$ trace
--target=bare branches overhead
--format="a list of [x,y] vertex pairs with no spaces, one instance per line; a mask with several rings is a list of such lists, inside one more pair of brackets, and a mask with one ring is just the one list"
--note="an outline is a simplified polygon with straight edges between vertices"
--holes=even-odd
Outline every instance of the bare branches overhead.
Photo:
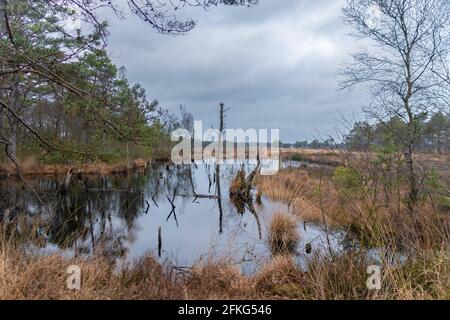
[[[408,110],[414,113],[426,112],[430,105],[430,99],[442,93],[444,81],[435,75],[444,73],[444,68],[448,63],[448,55],[450,51],[450,1],[434,0],[349,0],[343,11],[343,20],[354,28],[353,35],[366,40],[365,44],[370,48],[354,54],[352,60],[340,71],[344,78],[340,85],[344,88],[353,87],[359,84],[367,85],[373,93],[374,103],[388,107],[389,111],[401,116],[407,116]],[[411,100],[408,109],[402,108],[404,99]],[[439,101],[433,101],[432,106],[439,107]]]
[[[260,0],[127,0],[128,6],[131,12],[147,23],[158,32],[165,34],[169,34],[178,35],[186,33],[192,30],[196,24],[192,18],[180,19],[177,13],[182,9],[188,7],[198,7],[206,10],[208,7],[216,7],[221,5],[228,6],[252,6],[257,4]],[[80,10],[83,16],[85,21],[98,24],[100,23],[97,18],[97,13],[98,9],[107,7],[115,12],[118,17],[124,17],[124,8],[121,8],[118,0],[66,0],[62,1],[56,0],[51,1],[59,4],[62,2]]]

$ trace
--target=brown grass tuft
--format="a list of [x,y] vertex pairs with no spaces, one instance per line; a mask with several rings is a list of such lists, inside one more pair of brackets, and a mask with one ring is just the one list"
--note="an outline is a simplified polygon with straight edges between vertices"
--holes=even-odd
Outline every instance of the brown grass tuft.
[[250,292],[249,279],[243,277],[237,267],[224,262],[212,263],[210,262],[204,265],[195,266],[189,273],[184,276],[183,282],[185,294],[187,299],[214,299],[245,298],[251,296]]
[[263,267],[259,273],[254,277],[254,286],[257,291],[269,296],[281,298],[298,298],[302,289],[303,283],[304,273],[297,267],[293,257],[288,255],[278,255],[271,261],[265,265]]
[[[59,255],[41,256],[33,256],[27,257],[17,251],[5,253],[0,254],[0,299],[28,300],[49,299],[175,299],[181,298],[180,292],[175,289],[176,285],[164,270],[162,266],[153,258],[148,256],[138,261],[131,267],[127,267],[120,271],[116,271],[114,266],[106,259],[100,258],[86,259],[73,259],[65,258]],[[81,290],[68,290],[66,284],[68,275],[67,268],[71,265],[78,265],[81,270]]]
[[287,254],[294,253],[300,238],[298,233],[297,226],[297,219],[293,216],[287,213],[281,212],[275,212],[272,217],[269,228],[269,239],[268,239],[271,250],[274,255],[281,254]]

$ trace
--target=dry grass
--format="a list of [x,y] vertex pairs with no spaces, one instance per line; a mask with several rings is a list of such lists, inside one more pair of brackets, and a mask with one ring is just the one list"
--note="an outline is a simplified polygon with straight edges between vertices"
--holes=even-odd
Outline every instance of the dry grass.
[[288,213],[280,212],[275,212],[272,217],[270,222],[269,229],[269,244],[271,251],[274,255],[283,254],[290,254],[295,253],[297,245],[300,239],[298,232],[297,227],[298,222],[296,218]]
[[[146,257],[138,261],[131,267],[127,267],[119,272],[115,272],[108,259],[96,258],[87,260],[81,259],[68,259],[59,255],[41,256],[26,256],[16,251],[14,252],[3,252],[0,256],[0,299],[119,299],[174,299],[181,298],[180,293],[175,288],[176,284],[171,281],[170,275],[164,272],[164,268],[151,257]],[[80,267],[82,277],[81,290],[68,290],[66,286],[67,276],[67,268],[71,265],[76,265]]]
[[343,160],[340,156],[338,150],[314,149],[293,148],[289,149],[281,149],[281,159],[289,161],[298,161],[311,164],[316,164],[334,167],[341,165],[345,162]]
[[271,199],[275,201],[279,201],[287,203],[292,203],[296,198],[304,196],[311,187],[311,181],[308,174],[305,170],[289,169],[279,171],[276,175],[268,176],[258,176],[257,181],[257,188],[260,193],[266,195]]
[[271,298],[292,299],[302,298],[302,290],[304,290],[304,278],[306,273],[301,271],[297,266],[292,256],[288,255],[277,255],[272,261],[263,266],[261,270],[253,279],[255,289],[259,292],[261,292]]
[[[328,225],[332,225],[346,231],[351,244],[358,244],[341,255],[330,257],[314,256],[308,266],[309,270],[301,278],[301,290],[296,282],[283,286],[292,289],[284,295],[290,298],[315,299],[450,299],[450,217],[445,206],[440,205],[439,198],[446,191],[433,192],[433,186],[424,185],[423,197],[416,204],[412,213],[408,210],[406,201],[408,190],[400,170],[400,178],[396,181],[389,168],[381,166],[372,161],[373,155],[360,155],[348,157],[345,163],[349,165],[338,173],[320,172],[305,168],[280,170],[275,176],[263,177],[258,178],[258,191],[272,199],[288,203],[295,214],[306,220],[321,223],[325,220]],[[365,253],[368,248],[381,248],[382,252],[402,254],[404,261],[392,261],[381,255],[382,261],[374,264],[381,264],[383,272],[382,290],[368,291],[365,282],[367,278],[366,270],[370,262]],[[445,177],[449,171],[448,162],[438,173],[445,187]],[[386,173],[395,182],[391,185],[386,184]],[[425,159],[431,159],[435,162],[441,162],[445,157],[436,159],[420,155]]]
[[237,267],[223,261],[217,262],[208,262],[207,264],[195,266],[191,271],[183,275],[180,285],[183,289],[186,299],[243,299],[252,297],[255,294],[252,289],[251,283],[251,279],[243,277]]
[[[65,258],[59,255],[41,256],[27,256],[15,249],[0,253],[0,299],[450,299],[450,258],[448,252],[423,253],[401,264],[382,262],[383,277],[381,290],[369,291],[366,286],[368,260],[364,254],[351,251],[336,257],[313,256],[308,271],[300,270],[290,255],[278,255],[270,261],[253,277],[244,277],[236,267],[224,262],[210,262],[203,265],[194,266],[192,270],[177,274],[170,265],[161,265],[151,256],[144,257],[119,271],[107,260],[102,258],[80,259]],[[81,277],[82,281],[80,290],[70,290],[66,289],[67,269],[71,265],[78,265],[81,269]]]
[[[39,175],[62,175],[67,173],[71,168],[74,173],[91,174],[113,174],[126,173],[133,170],[146,169],[148,161],[139,158],[134,160],[129,163],[125,161],[113,163],[108,163],[100,162],[85,164],[74,165],[58,164],[43,164],[31,157],[29,157],[19,163],[20,171],[24,176]],[[17,174],[17,169],[15,165],[11,163],[6,164],[0,164],[0,176],[9,176]]]
[[442,299],[446,300],[450,299],[450,257],[448,252],[440,251],[438,252],[424,252],[419,256],[409,260],[403,265],[398,265],[387,269],[384,280],[385,284],[384,289],[384,297],[388,299]]
[[[336,204],[329,196],[320,200],[319,193],[319,185],[323,194],[336,195],[336,191],[332,187],[330,181],[323,181],[321,185],[319,178],[311,176],[307,170],[292,168],[280,170],[276,175],[270,176],[259,176],[257,182],[257,189],[259,194],[265,195],[273,201],[278,201],[288,204],[293,213],[304,220],[319,223],[323,222],[323,218],[321,208],[321,203],[327,207],[331,207]],[[331,219],[329,223],[334,223]]]
[[403,199],[407,196],[407,188],[399,186],[398,196],[394,191],[389,194],[390,198],[386,199],[379,182],[375,184],[370,181],[354,188],[342,187],[332,176],[322,173],[318,174],[304,169],[296,168],[290,168],[279,171],[275,176],[259,176],[257,183],[258,193],[268,196],[272,200],[287,203],[294,214],[304,220],[316,223],[323,224],[324,218],[328,226],[344,229],[348,231],[359,240],[371,246],[382,246],[388,243],[398,245],[400,250],[414,240],[416,245],[423,249],[439,248],[448,243],[450,236],[450,217],[445,207],[439,205],[438,195],[428,194],[426,198],[419,202],[413,215],[407,212],[406,203]]
[[[279,212],[274,214],[269,226],[269,243],[276,255],[262,267],[258,273],[250,277],[244,277],[236,266],[226,261],[215,261],[211,259],[186,271],[180,272],[170,264],[161,264],[151,256],[147,256],[119,270],[109,259],[101,256],[88,259],[63,257],[59,255],[41,256],[24,254],[20,242],[31,238],[17,239],[13,235],[5,236],[4,228],[0,224],[0,299],[341,299],[450,299],[450,216],[436,204],[432,192],[419,202],[414,213],[406,212],[405,204],[394,197],[387,198],[380,190],[380,181],[374,182],[373,177],[378,178],[378,171],[365,170],[363,166],[360,170],[373,180],[365,178],[365,183],[354,188],[337,182],[330,176],[319,176],[310,171],[298,169],[286,169],[273,176],[259,177],[257,183],[258,192],[272,199],[290,204],[294,214]],[[310,257],[307,271],[300,270],[291,254],[300,240],[296,221],[298,217],[320,223],[326,218],[326,222],[346,230],[359,245],[334,256],[315,253]],[[367,290],[367,267],[370,263],[380,265],[382,272],[382,290]],[[80,291],[71,291],[66,288],[67,270],[68,265],[79,265],[82,271],[82,285]],[[368,248],[381,248],[384,253],[402,253],[402,261],[389,259],[389,255],[380,255],[380,261],[372,262],[367,253]],[[404,190],[399,186],[399,199],[404,196]],[[34,243],[39,244],[40,239],[31,239]],[[35,229],[31,228],[29,234],[36,234]]]
[[[350,152],[337,149],[321,149],[299,148],[281,148],[280,150],[281,158],[285,160],[303,161],[303,162],[322,165],[337,166],[346,164],[348,160]],[[440,169],[439,171],[444,172],[448,174],[450,163],[450,154],[445,154],[419,153],[414,155],[415,160],[422,165],[428,164],[429,166]],[[352,151],[350,157],[356,159],[362,159],[366,157],[367,153]],[[370,154],[372,160],[376,155]]]

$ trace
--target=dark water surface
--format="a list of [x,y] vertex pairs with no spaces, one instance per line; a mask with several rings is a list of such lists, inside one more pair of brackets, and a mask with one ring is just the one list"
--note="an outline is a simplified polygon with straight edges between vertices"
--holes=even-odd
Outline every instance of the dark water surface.
[[[199,165],[184,165],[158,164],[143,171],[125,175],[103,176],[74,176],[67,191],[62,191],[63,177],[48,176],[26,179],[38,196],[20,181],[9,179],[0,181],[0,219],[5,227],[1,232],[18,234],[25,233],[26,226],[32,227],[37,239],[26,242],[27,250],[44,254],[58,252],[69,256],[78,255],[91,255],[96,251],[126,262],[150,252],[161,260],[168,260],[180,267],[188,267],[198,262],[213,258],[225,258],[241,267],[245,274],[253,273],[265,260],[271,257],[270,249],[267,243],[267,230],[271,214],[277,210],[288,210],[287,206],[262,197],[262,204],[237,206],[229,199],[229,185],[240,166],[221,166],[217,176],[214,164],[204,163]],[[299,263],[306,265],[309,256],[305,252],[305,246],[310,242],[314,250],[325,250],[326,243],[324,231],[318,226],[299,222],[300,243],[297,249]],[[333,250],[340,247],[341,234],[332,234],[331,239]],[[220,201],[216,196],[218,184],[221,191]],[[248,175],[252,165],[245,166]],[[161,242],[157,241],[160,228]]]

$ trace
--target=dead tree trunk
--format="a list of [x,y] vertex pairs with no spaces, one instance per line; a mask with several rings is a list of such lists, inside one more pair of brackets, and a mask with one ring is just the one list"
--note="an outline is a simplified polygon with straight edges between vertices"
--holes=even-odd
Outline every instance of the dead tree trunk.
[[223,222],[222,224],[223,218],[223,211],[221,195],[220,175],[220,165],[216,164],[216,169],[215,173],[216,179],[216,188],[217,198],[219,210],[219,233],[222,233],[223,231],[223,226],[222,228]]
[[222,140],[224,128],[225,107],[224,103],[220,103],[219,116],[219,132],[218,145],[216,159],[217,162],[215,166],[215,176],[216,190],[216,194],[218,198],[219,216],[219,233],[223,232],[222,222],[223,220],[223,212],[221,195],[220,174],[220,163],[218,162],[223,156],[223,149],[222,151],[223,144]]

